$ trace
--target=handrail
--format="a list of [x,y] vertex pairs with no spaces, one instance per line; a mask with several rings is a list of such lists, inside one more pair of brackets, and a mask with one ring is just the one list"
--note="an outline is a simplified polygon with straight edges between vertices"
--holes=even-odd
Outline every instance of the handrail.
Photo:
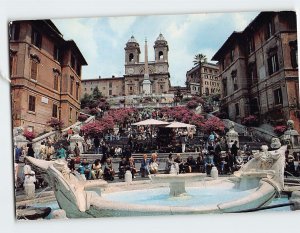
[[[88,119],[83,122],[80,122],[78,121],[72,125],[62,130],[61,129],[61,133],[65,133],[66,132],[71,128],[73,128],[77,126],[82,126],[80,125],[86,124],[95,119],[95,116],[94,116],[87,114],[85,114],[89,116]],[[32,145],[33,144],[37,143],[45,139],[46,138],[51,136],[57,133],[58,132],[59,132],[58,130],[54,130],[52,131],[51,131],[36,138],[35,137],[32,141]]]

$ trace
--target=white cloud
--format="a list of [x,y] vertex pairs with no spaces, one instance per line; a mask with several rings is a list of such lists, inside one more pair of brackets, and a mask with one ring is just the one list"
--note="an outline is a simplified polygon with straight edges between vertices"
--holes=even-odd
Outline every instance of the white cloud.
[[128,16],[130,17],[111,17],[108,19],[109,25],[113,32],[117,34],[118,36],[119,37],[124,35],[130,28],[134,23],[136,19],[136,17],[132,16]]
[[97,46],[97,42],[94,34],[97,20],[93,18],[88,19],[65,19],[53,20],[56,25],[63,35],[65,40],[70,40],[70,39],[74,40],[83,55],[88,63],[88,67],[83,67],[82,77],[86,78],[84,77],[90,78],[90,76],[94,76],[91,71],[96,68],[98,59]]
[[250,18],[249,15],[244,13],[235,13],[233,14],[233,18],[235,25],[236,31],[243,31],[245,28],[250,22],[249,18],[251,19],[251,15]]

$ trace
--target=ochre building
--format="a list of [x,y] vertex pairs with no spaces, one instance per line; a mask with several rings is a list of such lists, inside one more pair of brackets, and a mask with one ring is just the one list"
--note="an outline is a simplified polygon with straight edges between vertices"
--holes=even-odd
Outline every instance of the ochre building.
[[254,115],[258,116],[261,123],[267,123],[273,125],[284,125],[288,119],[294,120],[296,129],[300,131],[299,87],[297,37],[296,18],[295,12],[262,12],[241,32],[233,32],[230,36],[214,56],[213,59],[218,61],[220,66],[220,75],[223,83],[222,100],[223,111],[227,112],[230,119],[240,122],[249,115]]
[[[139,44],[133,36],[128,40],[124,49],[125,51],[125,74],[121,77],[114,77],[94,79],[82,80],[82,98],[85,93],[91,94],[96,85],[104,97],[110,97],[145,94],[143,90],[143,83],[145,76],[145,68],[146,70],[146,75],[149,79],[151,83],[150,86],[150,94],[165,94],[169,93],[170,85],[170,79],[168,57],[169,48],[166,40],[161,33],[155,41],[153,47],[155,56],[154,61],[148,61],[148,57],[147,52],[145,52],[145,59],[144,63],[140,61],[141,48]],[[147,42],[145,42],[145,51],[147,50]]]
[[29,20],[27,21],[15,21],[10,24],[10,39],[9,43],[10,55],[10,75],[11,81],[12,111],[13,127],[21,126],[28,130],[33,131],[37,134],[50,130],[47,122],[53,117],[63,121],[66,127],[76,122],[80,109],[81,67],[88,64],[76,44],[73,40],[66,41],[51,20]]

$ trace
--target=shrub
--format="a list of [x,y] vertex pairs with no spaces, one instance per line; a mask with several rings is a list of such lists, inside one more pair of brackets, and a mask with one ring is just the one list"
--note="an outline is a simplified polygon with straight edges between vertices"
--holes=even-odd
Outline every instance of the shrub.
[[88,118],[88,116],[84,114],[80,114],[78,117],[78,121],[83,122],[87,120]]
[[219,132],[223,132],[225,128],[225,126],[222,120],[221,120],[217,117],[209,117],[204,123],[202,128],[203,132],[208,134],[209,133],[214,131]]
[[242,124],[249,127],[257,126],[259,122],[258,117],[255,115],[248,115],[250,116],[246,117],[242,120]]
[[226,112],[222,111],[220,112],[218,112],[214,114],[215,116],[221,119],[227,119],[228,118],[228,114]]
[[25,130],[23,134],[23,135],[27,140],[32,141],[35,137],[35,133],[31,131]]
[[279,126],[275,126],[273,129],[276,134],[281,135],[287,130],[287,127],[284,125],[277,125]]
[[51,127],[56,130],[60,130],[63,126],[64,125],[63,121],[58,120],[60,119],[55,118],[51,118],[48,122],[47,120],[47,124]]
[[187,102],[186,106],[188,107],[186,108],[193,109],[194,109],[198,107],[198,103],[194,100],[189,100],[191,101]]

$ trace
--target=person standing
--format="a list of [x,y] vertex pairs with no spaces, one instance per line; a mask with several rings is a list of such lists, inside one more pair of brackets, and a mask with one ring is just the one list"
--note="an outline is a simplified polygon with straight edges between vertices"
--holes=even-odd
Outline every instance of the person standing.
[[57,159],[66,159],[66,151],[63,146],[64,145],[60,144],[59,149],[57,151]]
[[27,156],[34,157],[34,151],[32,147],[32,144],[28,144],[27,147],[28,147],[27,152]]
[[73,131],[72,127],[68,129],[67,134],[67,140],[69,141],[72,135],[73,135]]
[[185,135],[184,134],[180,136],[181,143],[182,147],[182,153],[185,153],[186,145],[186,140],[187,140]]
[[94,140],[94,152],[95,154],[99,154],[100,141],[97,135],[96,137],[95,135]]
[[236,157],[239,149],[237,145],[237,141],[235,141],[231,147],[230,151],[231,149],[231,154],[235,157]]
[[17,146],[15,146],[15,162],[18,163],[19,163],[20,158],[22,155],[22,148],[21,148]]
[[51,143],[48,143],[47,147],[46,148],[46,160],[49,161],[51,160],[53,155],[55,152],[55,150]]

